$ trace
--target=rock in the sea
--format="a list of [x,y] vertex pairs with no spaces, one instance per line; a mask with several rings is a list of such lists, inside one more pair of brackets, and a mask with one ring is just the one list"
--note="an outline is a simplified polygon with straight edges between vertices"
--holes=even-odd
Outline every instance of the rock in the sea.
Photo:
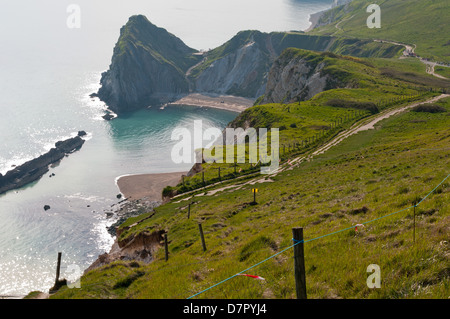
[[86,136],[88,134],[86,132],[82,130],[83,131],[79,131],[77,135],[77,136],[82,137]]
[[125,26],[121,30],[119,39],[115,47],[111,64],[108,71],[102,74],[101,87],[96,96],[106,103],[115,113],[119,113],[147,107],[153,104],[167,103],[181,94],[189,93],[189,85],[185,75],[186,71],[201,60],[201,56],[193,55],[198,51],[187,46],[179,39],[165,30],[150,23],[146,17],[141,15],[131,16]]
[[51,209],[52,208],[48,205],[45,205],[44,208],[45,211],[47,211]]
[[72,153],[81,148],[85,141],[81,137],[78,136],[68,139],[64,141],[60,141],[55,144],[55,148],[53,148],[48,152],[9,171],[4,175],[0,175],[0,194],[4,193],[10,190],[19,188],[37,180],[49,171],[49,166],[58,162],[68,154]]
[[109,114],[105,114],[105,115],[101,117],[104,119],[108,121],[112,120],[113,118],[114,120],[114,116],[112,114],[108,113]]

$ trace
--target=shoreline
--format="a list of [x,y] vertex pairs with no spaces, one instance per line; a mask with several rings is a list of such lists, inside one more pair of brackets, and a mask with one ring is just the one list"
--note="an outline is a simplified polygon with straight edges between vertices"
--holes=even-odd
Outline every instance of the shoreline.
[[325,12],[329,10],[330,9],[322,11],[321,11],[311,14],[310,15],[309,22],[311,22],[311,26],[304,31],[304,32],[308,32],[314,29],[317,25],[321,17]]
[[240,97],[228,95],[220,95],[201,93],[192,93],[177,100],[173,102],[169,103],[162,107],[162,109],[168,106],[192,106],[213,108],[225,110],[233,112],[240,113],[253,106],[255,101],[254,99]]
[[182,181],[182,175],[186,175],[188,172],[177,172],[173,173],[161,173],[149,174],[127,175],[119,176],[116,180],[116,184],[121,194],[129,201],[139,200],[145,198],[158,202],[162,202],[162,191],[167,186],[175,186]]

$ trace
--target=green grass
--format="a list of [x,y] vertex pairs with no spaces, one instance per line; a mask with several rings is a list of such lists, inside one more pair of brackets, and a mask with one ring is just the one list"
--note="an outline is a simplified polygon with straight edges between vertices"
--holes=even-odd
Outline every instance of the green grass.
[[436,73],[447,78],[448,79],[450,79],[450,67],[436,66],[435,69],[435,73]]
[[161,64],[169,64],[176,68],[179,72],[183,74],[192,66],[201,61],[201,57],[193,54],[198,51],[188,47],[178,38],[164,29],[154,25],[145,17],[140,15],[130,17],[129,21],[121,29],[121,33],[115,49],[115,58],[119,58],[125,54],[132,57],[134,51],[138,48],[146,51]]
[[[229,126],[235,128],[241,127],[264,128],[280,128],[280,154],[283,161],[293,153],[303,153],[335,136],[340,131],[347,128],[357,120],[376,112],[397,105],[407,104],[418,98],[433,86],[445,87],[450,85],[450,81],[442,80],[424,73],[423,64],[415,60],[383,59],[378,58],[364,59],[337,55],[330,53],[319,53],[298,49],[287,49],[281,56],[277,63],[288,63],[294,59],[300,59],[311,65],[313,69],[318,64],[324,65],[321,72],[328,74],[334,79],[338,79],[344,88],[330,89],[318,94],[308,101],[302,101],[298,103],[273,103],[251,107],[239,115]],[[247,160],[246,164],[238,164],[236,170],[233,163],[223,164],[202,164],[203,173],[185,178],[185,183],[174,187],[168,187],[164,193],[175,192],[179,194],[199,189],[205,186],[240,176],[258,172],[260,166],[253,166]],[[337,100],[344,102],[349,106],[338,107],[330,106],[330,102]],[[304,148],[304,141],[313,137],[320,133],[319,141],[307,144]],[[219,166],[221,170],[221,178],[219,179]],[[340,125],[336,127],[336,121],[340,121]],[[375,106],[367,109],[371,105]],[[415,83],[413,79],[419,82]]]
[[[352,229],[306,243],[305,248],[307,292],[309,298],[431,298],[446,299],[450,295],[448,227],[450,219],[450,179],[440,186],[416,210],[416,242],[413,244],[412,209],[405,210],[418,198],[423,198],[450,173],[450,131],[448,124],[450,113],[450,98],[437,103],[448,110],[443,114],[408,112],[382,121],[374,130],[366,131],[350,137],[324,154],[276,176],[269,182],[226,190],[211,196],[195,196],[190,220],[186,219],[187,201],[174,201],[157,208],[157,214],[129,231],[128,236],[147,230],[168,229],[170,260],[165,263],[163,249],[158,250],[152,263],[131,266],[129,262],[118,262],[90,272],[81,278],[82,289],[64,289],[51,298],[187,298],[252,266],[290,246],[293,227],[303,227],[306,241],[402,210],[399,214],[374,221],[358,232]],[[287,251],[246,272],[264,277],[266,281],[262,282],[243,277],[235,277],[201,294],[196,298],[295,298],[295,291],[292,249]],[[366,286],[367,268],[371,264],[378,264],[381,268],[382,289],[370,289]],[[197,227],[197,222],[202,222],[208,250],[203,253]],[[248,204],[254,199],[251,190],[258,187],[257,205]],[[148,216],[144,215],[126,223],[135,222]]]
[[[444,62],[450,62],[448,33],[450,33],[448,18],[450,14],[450,6],[447,0],[413,0],[409,1],[397,0],[355,0],[347,6],[338,7],[328,12],[322,17],[322,21],[331,21],[331,24],[312,30],[311,34],[319,35],[353,37],[361,39],[379,39],[417,45],[416,53],[421,56]],[[370,4],[379,4],[381,9],[381,28],[368,29],[366,21],[370,14],[365,11]],[[340,29],[336,28],[338,22]]]

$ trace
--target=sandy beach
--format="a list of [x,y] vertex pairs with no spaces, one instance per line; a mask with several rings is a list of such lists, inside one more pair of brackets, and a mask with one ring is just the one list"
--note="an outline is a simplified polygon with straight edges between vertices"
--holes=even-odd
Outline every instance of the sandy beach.
[[182,179],[182,175],[186,175],[188,172],[178,172],[176,173],[146,174],[138,175],[130,175],[121,177],[116,181],[120,191],[127,199],[132,200],[147,198],[156,201],[162,201],[162,190],[167,186],[176,186]]
[[254,99],[225,95],[218,95],[206,94],[194,93],[186,96],[174,102],[167,104],[167,106],[174,105],[187,105],[205,107],[217,108],[231,111],[240,113],[247,109],[247,108],[252,107],[255,101]]
[[323,11],[321,11],[310,15],[310,19],[311,25],[309,28],[304,31],[307,32],[308,32],[314,29],[316,26],[320,18],[327,10]]
[[[117,179],[117,186],[124,197],[131,201],[145,198],[156,201],[162,201],[162,190],[167,186],[175,186],[181,182],[182,176],[187,174],[187,172],[177,172],[175,173],[147,174],[122,176]],[[246,98],[224,95],[210,95],[195,93],[184,97],[172,103],[167,104],[166,106],[175,105],[187,105],[222,109],[240,113],[246,109],[253,106],[255,100]]]

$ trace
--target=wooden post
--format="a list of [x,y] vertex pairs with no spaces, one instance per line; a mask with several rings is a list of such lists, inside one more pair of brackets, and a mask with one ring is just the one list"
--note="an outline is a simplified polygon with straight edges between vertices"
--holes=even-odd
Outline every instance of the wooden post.
[[206,249],[206,245],[203,232],[202,226],[203,225],[199,223],[199,225],[198,223],[201,238],[203,250],[204,252],[208,249]]
[[303,228],[292,228],[295,247],[294,245],[294,261],[295,275],[296,289],[297,299],[307,299],[306,288],[306,277],[305,272],[304,253],[303,232]]
[[202,181],[204,187],[205,185],[204,172],[203,170],[202,172]]
[[191,203],[189,203],[188,208],[188,219],[190,219],[191,205]]
[[62,254],[61,252],[58,253],[57,266],[56,272],[55,287],[58,284],[60,275],[61,260]]
[[413,215],[414,213],[413,218],[413,242],[415,245],[415,236],[416,220],[416,202],[414,202],[414,211]]
[[221,173],[221,169],[219,166],[218,171],[219,182],[221,180],[221,176],[220,171]]
[[252,189],[253,194],[254,196],[253,195],[254,201],[253,199],[253,204],[257,204],[256,199],[256,194],[258,191],[258,189],[254,188],[256,189]]
[[165,253],[165,261],[168,261],[169,256],[168,247],[167,233],[165,233],[164,236]]

